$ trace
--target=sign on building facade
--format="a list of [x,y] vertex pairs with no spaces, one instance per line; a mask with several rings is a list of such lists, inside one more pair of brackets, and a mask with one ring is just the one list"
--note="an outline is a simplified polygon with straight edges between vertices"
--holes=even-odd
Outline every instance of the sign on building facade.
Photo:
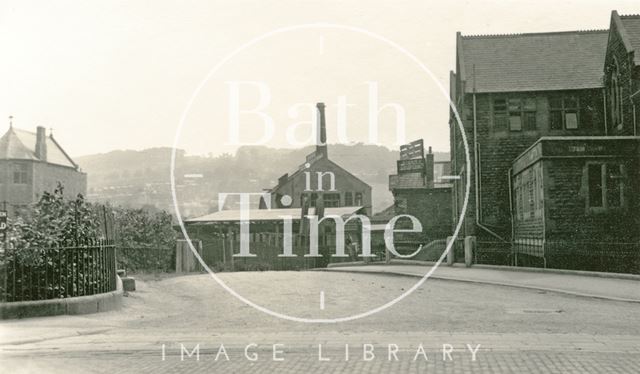
[[4,241],[6,240],[7,222],[7,211],[1,210],[0,213],[0,241]]
[[420,139],[400,146],[400,159],[405,160],[417,158],[424,158],[424,146],[423,139]]
[[399,174],[410,173],[415,173],[417,172],[424,173],[426,164],[424,158],[414,158],[416,159],[397,160],[397,169]]

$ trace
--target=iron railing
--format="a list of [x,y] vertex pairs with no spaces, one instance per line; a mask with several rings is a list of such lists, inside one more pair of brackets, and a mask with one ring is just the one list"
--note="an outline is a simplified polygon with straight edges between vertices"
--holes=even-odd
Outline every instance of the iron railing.
[[593,241],[572,241],[546,240],[544,244],[544,257],[547,267],[582,270],[630,273],[640,274],[640,242],[615,242]]
[[539,237],[519,237],[511,242],[483,241],[478,241],[474,251],[474,263],[555,268],[560,269],[584,270],[610,272],[640,273],[640,242],[592,241],[547,239],[543,239]]
[[116,274],[115,247],[109,240],[92,240],[87,242],[60,245],[47,248],[8,249],[4,254],[4,272],[2,300],[7,302],[55,299],[92,295],[116,290]]
[[473,254],[474,258],[474,263],[481,264],[510,265],[513,263],[513,257],[512,244],[511,242],[495,241],[484,241],[480,240],[476,242],[476,247]]

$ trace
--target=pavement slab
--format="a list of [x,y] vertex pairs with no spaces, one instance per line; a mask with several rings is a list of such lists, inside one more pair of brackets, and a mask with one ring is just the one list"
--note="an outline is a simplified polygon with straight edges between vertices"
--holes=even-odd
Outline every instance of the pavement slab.
[[[640,279],[631,279],[609,278],[602,276],[593,276],[568,272],[564,273],[505,269],[474,267],[469,268],[457,266],[439,265],[429,278],[435,279],[472,282],[543,290],[553,292],[559,292],[574,295],[640,303]],[[327,268],[323,270],[338,272],[353,272],[403,275],[418,277],[422,277],[432,269],[433,265],[422,265],[391,264],[383,265],[345,266]]]

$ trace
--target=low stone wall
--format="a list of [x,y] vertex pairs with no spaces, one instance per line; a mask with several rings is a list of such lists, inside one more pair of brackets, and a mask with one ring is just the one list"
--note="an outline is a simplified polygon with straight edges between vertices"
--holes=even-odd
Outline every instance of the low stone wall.
[[95,295],[56,299],[0,303],[0,319],[15,319],[35,317],[62,315],[75,315],[95,313],[116,310],[122,306],[123,289],[121,279],[117,276],[116,281],[117,286],[115,291]]

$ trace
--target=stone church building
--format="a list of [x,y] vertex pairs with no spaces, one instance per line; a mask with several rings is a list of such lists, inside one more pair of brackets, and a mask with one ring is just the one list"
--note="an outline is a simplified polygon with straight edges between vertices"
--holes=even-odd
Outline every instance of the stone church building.
[[65,197],[74,198],[79,194],[86,195],[87,187],[87,176],[67,154],[51,134],[47,135],[44,127],[38,127],[35,133],[11,127],[0,139],[0,208],[5,204],[10,216],[21,208],[37,201],[44,191],[52,192],[60,182],[63,186]]

